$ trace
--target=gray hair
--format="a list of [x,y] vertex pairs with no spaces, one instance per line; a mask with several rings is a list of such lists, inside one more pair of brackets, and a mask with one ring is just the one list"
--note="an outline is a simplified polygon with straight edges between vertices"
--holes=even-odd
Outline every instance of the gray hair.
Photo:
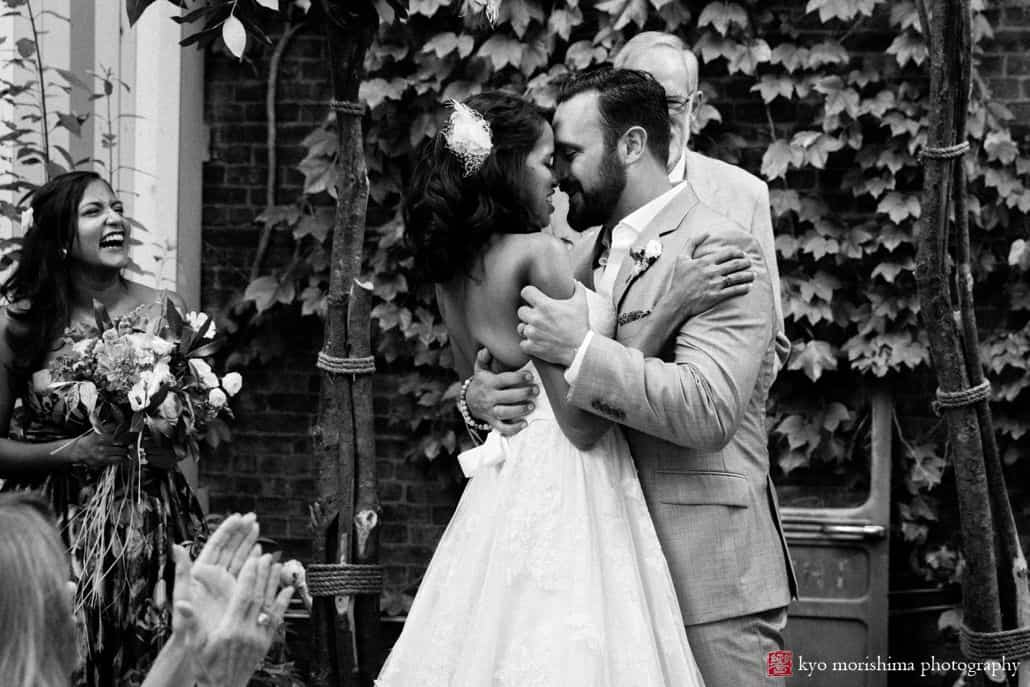
[[688,77],[686,87],[688,93],[693,93],[698,89],[699,75],[699,64],[697,58],[684,41],[674,34],[656,31],[645,31],[636,35],[626,42],[613,58],[612,63],[615,69],[621,69],[635,58],[645,55],[658,48],[669,48],[674,50],[682,56]]

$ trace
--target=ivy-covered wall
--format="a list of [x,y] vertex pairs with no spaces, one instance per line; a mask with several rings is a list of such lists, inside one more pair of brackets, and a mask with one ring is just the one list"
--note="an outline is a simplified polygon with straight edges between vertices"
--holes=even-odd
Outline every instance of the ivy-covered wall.
[[[640,27],[677,30],[699,52],[707,101],[695,145],[704,152],[735,161],[770,181],[794,359],[776,384],[770,411],[771,446],[778,471],[791,477],[822,470],[847,476],[853,438],[864,422],[863,397],[873,384],[886,384],[898,399],[894,513],[898,586],[953,579],[956,543],[948,523],[951,498],[939,423],[929,410],[932,389],[915,311],[912,232],[919,214],[920,175],[916,155],[925,128],[925,60],[913,3],[878,0],[794,0],[782,3],[633,0],[594,2],[507,0],[495,31],[458,14],[458,0],[412,0],[409,22],[385,22],[369,60],[366,125],[373,198],[370,208],[369,274],[379,298],[376,400],[379,470],[384,511],[383,554],[391,590],[416,582],[460,492],[451,455],[461,441],[448,398],[454,380],[436,366],[446,363],[445,337],[422,285],[407,283],[395,212],[409,150],[438,125],[438,101],[489,86],[527,88],[546,105],[548,75],[601,60]],[[328,89],[322,37],[304,28],[287,47],[279,75],[278,187],[271,250],[263,264],[264,285],[244,298],[261,229],[267,165],[265,93],[271,48],[251,47],[243,64],[216,51],[207,57],[206,116],[210,131],[210,159],[205,163],[203,306],[223,314],[222,325],[236,331],[234,362],[249,364],[234,445],[201,466],[214,510],[257,509],[268,533],[301,558],[309,555],[306,506],[313,496],[310,432],[319,383],[312,364],[322,336],[317,314],[323,294],[317,208],[324,204],[326,183],[324,137],[306,138],[326,116]],[[1030,130],[1030,10],[1017,0],[978,5],[979,76],[974,94],[972,178],[985,355],[998,385],[997,418],[1009,462],[1017,512],[1026,522],[1030,500],[1023,497],[1027,419],[1016,411],[1027,381],[1027,269],[1006,265],[1014,237],[1026,237]]]

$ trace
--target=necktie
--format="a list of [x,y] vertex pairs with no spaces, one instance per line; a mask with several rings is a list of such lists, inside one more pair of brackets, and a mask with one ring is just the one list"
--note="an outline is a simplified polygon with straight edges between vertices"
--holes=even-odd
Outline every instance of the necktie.
[[637,237],[636,231],[628,224],[620,223],[612,230],[611,243],[607,258],[602,268],[600,277],[595,280],[596,291],[609,299],[613,298],[613,287],[621,266]]

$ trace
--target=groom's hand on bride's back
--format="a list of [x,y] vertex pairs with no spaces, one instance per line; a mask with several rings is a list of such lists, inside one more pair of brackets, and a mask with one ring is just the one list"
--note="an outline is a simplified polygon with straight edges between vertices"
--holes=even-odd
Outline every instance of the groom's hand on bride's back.
[[483,347],[477,354],[473,376],[466,393],[466,401],[470,414],[474,417],[488,423],[501,434],[511,436],[527,426],[524,418],[535,408],[535,399],[539,391],[532,374],[525,370],[495,373],[491,371],[492,358],[488,350]]

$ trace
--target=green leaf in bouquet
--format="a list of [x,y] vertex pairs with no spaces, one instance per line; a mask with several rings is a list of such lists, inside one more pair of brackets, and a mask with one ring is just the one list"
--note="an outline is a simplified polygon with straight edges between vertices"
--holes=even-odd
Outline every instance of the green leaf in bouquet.
[[133,434],[140,434],[146,427],[146,415],[141,411],[133,413],[128,431]]
[[231,433],[227,424],[221,420],[216,418],[208,423],[207,431],[205,437],[206,442],[213,448],[217,448],[221,443],[231,441]]
[[184,319],[182,315],[178,310],[170,298],[165,302],[165,317],[169,330],[174,337],[181,338],[184,326]]
[[223,348],[225,344],[225,338],[216,338],[208,343],[189,351],[189,358],[203,358],[213,355]]
[[98,330],[103,332],[114,327],[114,325],[105,305],[96,299],[93,299],[93,305],[94,317]]

